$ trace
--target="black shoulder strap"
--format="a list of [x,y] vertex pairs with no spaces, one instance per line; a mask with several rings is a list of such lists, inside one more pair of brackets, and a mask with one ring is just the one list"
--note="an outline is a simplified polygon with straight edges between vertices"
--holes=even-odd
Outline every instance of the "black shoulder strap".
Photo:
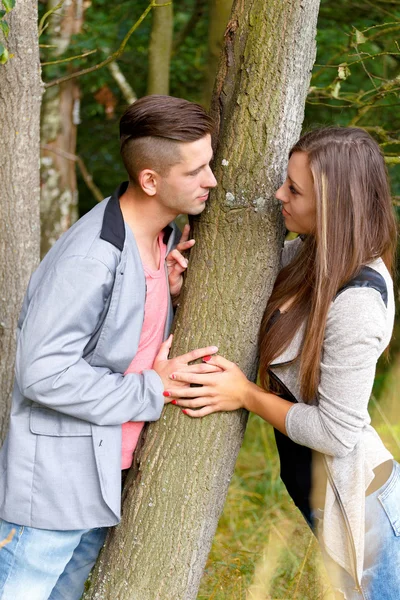
[[386,307],[388,303],[388,295],[386,283],[382,275],[372,268],[367,266],[363,266],[357,275],[344,285],[336,294],[335,299],[343,292],[347,289],[357,287],[367,287],[375,289],[379,292]]

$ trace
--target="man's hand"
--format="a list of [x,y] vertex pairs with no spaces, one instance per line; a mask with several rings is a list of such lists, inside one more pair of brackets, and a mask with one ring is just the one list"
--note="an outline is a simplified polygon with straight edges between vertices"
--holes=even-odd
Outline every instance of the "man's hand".
[[[153,364],[153,368],[160,377],[164,385],[165,391],[171,384],[171,380],[170,375],[178,370],[181,374],[190,369],[190,373],[205,374],[220,371],[219,367],[205,363],[193,365],[188,365],[188,363],[200,358],[210,358],[212,354],[216,353],[219,349],[215,346],[211,346],[201,349],[197,349],[172,359],[168,359],[169,352],[172,344],[172,333],[167,340],[162,344]],[[169,402],[174,398],[168,391],[164,392],[165,403]],[[189,387],[188,383],[177,383],[178,386]]]
[[194,245],[195,241],[194,239],[189,240],[190,226],[186,223],[180,241],[176,248],[169,253],[166,258],[170,291],[172,296],[178,296],[181,290],[183,279],[183,273],[186,269],[188,265],[188,261],[181,253],[189,249]]

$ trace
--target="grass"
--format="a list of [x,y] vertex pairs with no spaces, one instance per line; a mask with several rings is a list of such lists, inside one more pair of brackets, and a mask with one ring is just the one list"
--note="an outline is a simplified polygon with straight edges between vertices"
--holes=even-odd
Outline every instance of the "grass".
[[[197,600],[335,600],[320,557],[317,544],[307,525],[289,497],[279,477],[279,464],[272,428],[258,416],[250,415],[243,445],[240,451],[224,509],[202,580]],[[384,442],[396,459],[400,460],[400,410],[398,404],[400,393],[400,357],[391,367],[381,387],[379,401],[373,398],[370,405],[374,425]]]

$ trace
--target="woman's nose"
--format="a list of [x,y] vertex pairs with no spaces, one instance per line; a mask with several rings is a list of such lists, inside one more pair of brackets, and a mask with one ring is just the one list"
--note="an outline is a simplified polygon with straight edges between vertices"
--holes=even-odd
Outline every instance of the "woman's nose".
[[275,196],[279,201],[284,202],[285,202],[285,196],[284,189],[284,185],[283,185],[276,191]]

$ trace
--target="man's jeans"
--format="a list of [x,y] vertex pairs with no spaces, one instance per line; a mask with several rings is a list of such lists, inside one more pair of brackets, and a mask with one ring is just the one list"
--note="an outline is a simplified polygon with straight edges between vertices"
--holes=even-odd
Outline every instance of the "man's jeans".
[[0,519],[0,542],[4,540],[15,530],[10,542],[0,549],[0,600],[79,600],[83,592],[85,582],[92,567],[105,540],[108,528],[66,531],[56,531],[32,528],[13,524]]

